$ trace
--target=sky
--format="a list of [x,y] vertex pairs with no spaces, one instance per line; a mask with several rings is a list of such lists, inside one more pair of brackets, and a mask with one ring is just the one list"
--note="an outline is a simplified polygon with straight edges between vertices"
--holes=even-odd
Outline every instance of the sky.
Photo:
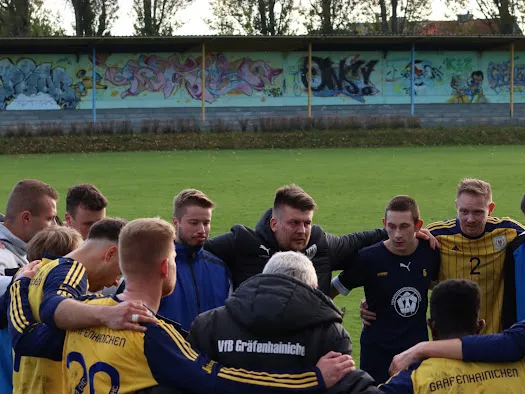
[[[175,33],[182,35],[201,35],[214,34],[202,19],[211,17],[211,10],[209,4],[209,0],[194,0],[194,3],[180,13],[182,21],[188,21]],[[119,0],[120,6],[119,17],[115,23],[112,30],[112,34],[116,36],[124,36],[133,34],[133,26],[134,16],[132,12],[132,4],[133,0]],[[74,18],[72,8],[66,0],[45,0],[44,5],[54,13],[58,12],[60,15],[60,20],[64,22],[66,30],[69,34],[73,34],[73,26]],[[447,11],[442,0],[432,0],[432,12],[429,19],[436,20],[455,19],[455,15],[451,17],[447,17]],[[472,13],[473,7],[475,0],[470,0]]]

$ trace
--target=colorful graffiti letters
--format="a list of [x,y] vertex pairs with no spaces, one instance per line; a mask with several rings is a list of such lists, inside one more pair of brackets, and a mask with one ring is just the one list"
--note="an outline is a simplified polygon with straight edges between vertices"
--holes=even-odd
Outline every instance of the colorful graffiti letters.
[[[312,91],[315,96],[322,97],[331,97],[341,95],[346,95],[360,102],[365,102],[364,96],[373,96],[379,92],[375,85],[370,81],[370,77],[378,60],[371,60],[367,62],[361,59],[357,55],[352,58],[345,58],[340,60],[338,65],[335,65],[330,58],[312,57]],[[305,88],[308,88],[308,58],[303,60],[302,75],[302,81]]]
[[140,56],[138,61],[130,59],[123,68],[108,67],[105,76],[106,80],[117,86],[128,86],[127,90],[122,93],[121,97],[135,96],[143,92],[163,92],[164,98],[170,97],[183,86],[189,95],[194,99],[201,99],[203,94],[207,102],[213,102],[223,95],[228,94],[244,94],[250,96],[256,91],[272,91],[272,87],[267,86],[273,84],[276,77],[280,75],[283,70],[270,67],[265,61],[252,59],[247,57],[230,63],[224,54],[206,56],[205,84],[203,88],[202,83],[202,75],[201,58],[187,57],[183,63],[177,55],[164,58],[157,56]]
[[21,59],[15,64],[8,58],[0,59],[0,78],[1,82],[0,91],[0,104],[2,109],[75,109],[80,101],[79,93],[72,87],[73,80],[62,67],[55,67],[50,63],[43,63],[38,65],[31,59],[25,58]]

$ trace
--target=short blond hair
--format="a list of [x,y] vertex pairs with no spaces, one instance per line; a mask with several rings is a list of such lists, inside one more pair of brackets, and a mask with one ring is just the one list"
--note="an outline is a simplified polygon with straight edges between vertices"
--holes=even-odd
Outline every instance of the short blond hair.
[[171,224],[159,218],[142,218],[131,221],[122,229],[119,239],[119,255],[122,272],[126,275],[126,272],[147,272],[151,266],[159,259],[166,257],[170,253],[170,248],[174,248],[175,230]]
[[487,182],[479,179],[471,178],[464,178],[458,185],[456,194],[456,198],[460,198],[461,194],[465,193],[478,196],[483,196],[488,203],[492,203],[492,196],[491,185]]
[[81,245],[83,241],[82,237],[78,231],[72,228],[56,226],[53,226],[40,231],[32,238],[28,244],[28,252],[27,257],[28,261],[41,260],[45,254],[49,254],[58,257],[64,256],[76,249]]
[[195,189],[184,189],[179,194],[174,197],[173,206],[173,217],[180,220],[185,213],[186,208],[190,206],[197,206],[202,208],[211,209],[215,208],[215,204],[206,194],[199,190]]

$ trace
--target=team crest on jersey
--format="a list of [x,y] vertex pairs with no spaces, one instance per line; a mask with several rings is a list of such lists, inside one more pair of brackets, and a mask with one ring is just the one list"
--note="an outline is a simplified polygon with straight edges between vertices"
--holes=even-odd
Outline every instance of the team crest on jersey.
[[497,237],[493,237],[493,241],[494,249],[498,250],[499,251],[505,249],[505,248],[507,245],[507,241],[505,236],[495,236]]
[[318,245],[314,244],[312,246],[307,249],[306,248],[305,255],[311,260],[316,255],[317,251],[317,246]]
[[395,293],[392,299],[391,304],[399,315],[407,318],[415,315],[417,312],[421,303],[421,295],[418,290],[412,287],[403,287]]

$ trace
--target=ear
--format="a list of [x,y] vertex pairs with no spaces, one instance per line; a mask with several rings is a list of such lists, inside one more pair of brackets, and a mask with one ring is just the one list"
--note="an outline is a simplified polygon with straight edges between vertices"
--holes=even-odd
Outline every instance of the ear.
[[423,221],[422,220],[418,220],[416,224],[415,225],[416,232],[420,231],[423,225]]
[[32,216],[30,212],[28,211],[24,211],[23,213],[22,211],[21,217],[22,221],[24,224],[28,224],[31,220]]
[[495,204],[493,201],[489,206],[489,216],[491,215],[495,208]]
[[67,212],[65,214],[65,221],[68,227],[69,226],[70,228],[71,224],[71,219],[72,219],[71,215]]
[[270,226],[272,230],[273,231],[275,232],[277,225],[277,220],[276,218],[272,216],[272,217],[270,221]]
[[177,229],[179,222],[177,218],[175,217],[173,217],[173,224],[175,228],[176,229]]
[[383,218],[382,221],[384,228],[386,228],[386,218]]
[[104,257],[105,261],[106,262],[110,262],[115,260],[116,258],[118,262],[118,247],[119,246],[115,245],[107,249],[107,250]]
[[457,212],[458,207],[458,203],[456,198],[455,203],[455,208]]
[[479,334],[483,329],[485,326],[485,321],[486,320],[482,319],[477,322],[477,326],[475,334]]
[[161,277],[162,279],[166,279],[168,277],[169,271],[169,263],[168,258],[164,258],[161,263]]
[[432,336],[432,337],[435,341],[438,337],[438,333],[435,326],[435,322],[430,318],[427,319],[427,324],[431,332]]

